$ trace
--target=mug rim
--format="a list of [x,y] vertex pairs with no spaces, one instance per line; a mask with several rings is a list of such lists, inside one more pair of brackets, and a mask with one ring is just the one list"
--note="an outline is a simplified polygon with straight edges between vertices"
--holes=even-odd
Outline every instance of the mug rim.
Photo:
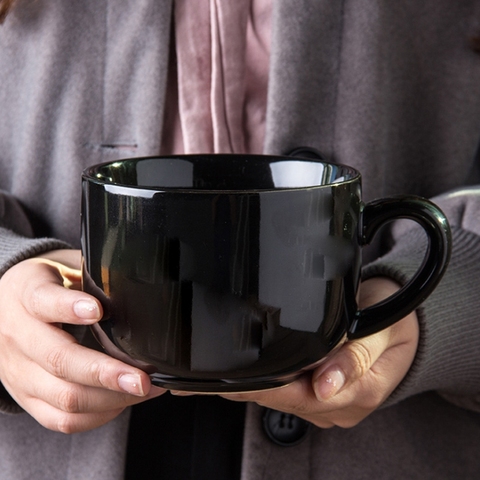
[[[111,193],[126,194],[130,191],[143,196],[150,196],[154,193],[160,193],[219,194],[223,193],[236,194],[293,191],[338,187],[347,185],[351,183],[361,181],[361,174],[357,169],[351,166],[313,158],[265,154],[205,153],[197,154],[157,155],[135,157],[127,157],[95,164],[85,168],[82,173],[83,180],[103,186]],[[168,160],[189,160],[193,163],[197,160],[202,160],[219,157],[237,159],[243,158],[261,160],[270,163],[284,162],[289,161],[293,162],[321,164],[341,169],[350,174],[350,178],[338,180],[323,184],[315,184],[300,186],[278,186],[263,188],[204,188],[177,186],[169,186],[135,185],[131,183],[113,181],[101,173],[101,169],[118,164],[129,162],[138,163],[147,160],[163,159]]]

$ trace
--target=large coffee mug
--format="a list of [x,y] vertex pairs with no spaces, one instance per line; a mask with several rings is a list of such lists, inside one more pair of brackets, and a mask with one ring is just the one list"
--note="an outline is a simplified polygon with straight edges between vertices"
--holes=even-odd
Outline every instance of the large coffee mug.
[[[446,217],[432,202],[406,195],[363,203],[361,196],[361,175],[355,169],[314,159],[257,155],[182,155],[127,159],[93,166],[83,172],[82,229],[83,289],[101,300],[105,317],[92,329],[107,353],[149,373],[153,384],[167,388],[197,392],[251,391],[285,385],[317,365],[346,340],[365,336],[386,328],[416,308],[435,288],[447,265],[450,253],[450,233]],[[383,224],[399,218],[413,219],[425,230],[428,240],[424,262],[409,282],[395,294],[379,304],[360,310],[355,302],[361,274],[361,251]]]

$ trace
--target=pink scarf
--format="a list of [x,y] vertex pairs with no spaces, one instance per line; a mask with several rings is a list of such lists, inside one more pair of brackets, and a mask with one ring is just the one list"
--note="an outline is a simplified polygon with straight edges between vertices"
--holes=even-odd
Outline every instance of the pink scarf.
[[167,95],[167,111],[164,135],[166,153],[261,153],[263,149],[267,95],[271,21],[271,0],[175,0],[175,36],[176,72],[172,69]]

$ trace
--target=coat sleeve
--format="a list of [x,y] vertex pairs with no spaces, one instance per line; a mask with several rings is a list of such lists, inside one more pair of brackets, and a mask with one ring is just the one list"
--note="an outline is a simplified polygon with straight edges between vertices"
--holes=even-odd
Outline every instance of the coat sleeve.
[[[412,395],[428,391],[436,391],[449,401],[463,407],[480,411],[480,195],[480,185],[454,191],[432,199],[446,214],[452,230],[452,256],[445,275],[435,290],[417,311],[420,324],[420,340],[415,360],[407,376],[385,404],[392,404]],[[386,255],[364,268],[364,278],[375,276],[388,276],[403,284],[413,275],[424,257],[426,246],[425,233],[411,223],[401,221],[393,229],[393,247]]]
[[34,234],[33,229],[27,215],[21,205],[12,195],[0,190],[0,277],[11,267],[17,263],[27,258],[33,257],[47,251],[63,248],[72,248],[63,241],[49,238],[34,238]]

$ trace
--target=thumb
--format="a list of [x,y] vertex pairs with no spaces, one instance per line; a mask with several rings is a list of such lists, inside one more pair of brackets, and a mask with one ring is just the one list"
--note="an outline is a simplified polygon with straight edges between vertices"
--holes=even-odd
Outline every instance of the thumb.
[[332,357],[314,371],[312,377],[312,386],[318,400],[322,401],[327,400],[363,377],[370,370],[372,366],[389,346],[389,336],[388,331],[383,331],[373,335],[360,339],[346,342]]

